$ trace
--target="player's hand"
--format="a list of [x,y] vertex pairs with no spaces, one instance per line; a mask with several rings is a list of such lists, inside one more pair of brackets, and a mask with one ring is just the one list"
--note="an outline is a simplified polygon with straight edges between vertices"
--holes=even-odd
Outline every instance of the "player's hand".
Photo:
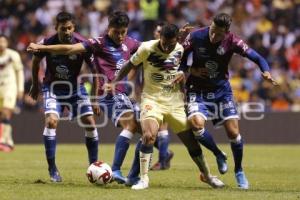
[[189,23],[185,24],[182,28],[179,29],[179,41],[181,42],[185,41],[184,40],[187,36],[195,27],[191,25]]
[[186,23],[181,29],[180,27],[179,33],[186,33],[184,34],[189,33],[193,30],[192,29],[196,28],[188,23]]
[[114,88],[114,85],[116,84],[112,83],[105,83],[103,87],[104,87],[104,91],[107,93],[112,93]]
[[100,116],[101,115],[101,111],[100,107],[95,103],[97,102],[93,102],[92,107],[93,111],[95,115]]
[[180,82],[185,83],[185,76],[184,72],[180,71],[176,74],[176,76],[172,83],[175,84],[182,83]]
[[27,52],[31,53],[35,53],[40,51],[40,45],[38,45],[40,44],[30,43],[26,50],[27,50]]
[[270,73],[271,72],[266,71],[262,73],[262,77],[265,78],[263,79],[271,83],[275,86],[279,85],[275,79],[273,79]]
[[31,85],[31,87],[28,95],[34,100],[37,100],[38,99],[39,91],[39,87],[35,85]]

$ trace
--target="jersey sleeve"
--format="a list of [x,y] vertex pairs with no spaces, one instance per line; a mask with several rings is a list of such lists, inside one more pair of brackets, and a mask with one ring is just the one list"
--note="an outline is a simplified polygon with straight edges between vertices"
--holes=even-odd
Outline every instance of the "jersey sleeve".
[[138,49],[141,44],[142,43],[136,40],[134,40],[134,42],[133,47],[131,51],[131,55],[133,55]]
[[242,56],[246,56],[246,52],[249,50],[249,46],[240,38],[237,36],[233,35],[233,40],[232,38],[233,46],[234,53],[236,53]]
[[84,47],[87,51],[89,53],[97,54],[101,52],[103,47],[103,41],[101,41],[101,38],[91,38],[87,40],[82,42],[82,43]]
[[191,32],[186,38],[182,45],[184,50],[184,52],[182,57],[180,66],[179,70],[183,71],[187,71],[188,65],[187,67],[187,62],[189,54],[192,52],[192,47],[193,43],[192,40],[193,36]]
[[15,71],[23,70],[23,66],[20,55],[18,52],[13,52],[12,55],[13,64]]
[[93,54],[87,53],[85,53],[84,56],[84,60],[87,65],[90,69],[94,68],[94,58]]
[[146,43],[142,43],[141,45],[133,55],[130,59],[130,61],[133,65],[137,66],[143,62],[145,60],[146,60],[149,54],[149,53],[146,47]]

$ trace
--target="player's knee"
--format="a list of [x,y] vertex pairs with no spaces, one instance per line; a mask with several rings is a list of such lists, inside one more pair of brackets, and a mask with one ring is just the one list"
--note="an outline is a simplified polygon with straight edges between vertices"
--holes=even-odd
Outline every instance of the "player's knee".
[[232,122],[228,122],[225,126],[227,134],[229,138],[230,139],[234,139],[238,137],[240,130],[239,132],[239,127],[237,122],[233,121]]
[[156,138],[154,134],[150,131],[144,131],[143,134],[143,142],[144,144],[149,145],[154,144]]
[[94,116],[85,116],[87,117],[82,117],[81,120],[81,122],[86,131],[91,131],[95,130],[95,121],[93,117]]
[[193,129],[198,130],[203,129],[205,125],[205,120],[200,117],[196,116],[192,117],[189,121],[191,125],[193,128]]
[[52,129],[56,129],[57,128],[58,120],[53,118],[47,118],[46,121],[46,127]]

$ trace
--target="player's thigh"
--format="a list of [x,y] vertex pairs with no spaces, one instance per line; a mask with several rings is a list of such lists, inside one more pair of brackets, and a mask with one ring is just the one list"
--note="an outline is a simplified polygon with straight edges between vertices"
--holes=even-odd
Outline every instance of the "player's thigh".
[[204,101],[201,94],[193,93],[189,93],[187,96],[187,108],[186,113],[187,111],[187,117],[192,127],[198,129],[203,128],[205,124],[205,122],[210,116],[211,110],[211,106],[207,104],[208,103]]
[[130,111],[123,113],[119,118],[118,123],[122,128],[130,131],[133,133],[135,133],[136,132],[138,127],[134,112]]
[[3,118],[7,119],[11,119],[13,112],[14,109],[16,105],[16,99],[17,97],[15,93],[10,93],[12,94],[8,94],[4,96],[1,96],[0,99],[0,117]]
[[169,110],[168,115],[167,113],[164,117],[164,121],[168,123],[169,126],[173,131],[176,134],[180,132],[186,131],[186,130],[190,129],[190,126],[189,126],[185,111],[184,106],[180,106],[178,107],[170,107]]
[[[43,101],[44,111],[45,117],[50,116],[47,114],[55,114],[57,117],[58,118],[61,116],[63,107],[62,103],[58,100],[59,98],[59,97],[51,92],[50,93],[49,87],[44,86],[42,90],[43,94]],[[71,107],[71,104],[67,105],[70,107]],[[66,102],[65,104],[67,104]]]
[[[15,102],[11,102],[13,99],[10,97],[0,96],[0,120],[5,119],[11,119],[13,112],[13,110],[15,106]],[[15,98],[16,100],[16,97]]]
[[163,131],[168,129],[168,123],[167,122],[163,122],[160,126],[159,131]]
[[162,109],[161,110],[161,105],[155,101],[151,99],[143,98],[141,104],[141,108],[140,119],[141,125],[143,121],[147,119],[150,119],[156,123],[159,128],[160,126],[164,120],[164,117]]
[[238,110],[237,109],[236,104],[234,101],[232,93],[225,93],[217,102],[218,109],[218,113],[217,117],[213,119],[213,123],[215,127],[217,127],[223,125],[225,121],[233,119],[234,120],[238,120],[239,118]]
[[[136,126],[136,122],[139,114],[139,109],[136,109],[136,107],[133,102],[129,99],[127,95],[122,93],[120,93],[113,96],[109,95],[105,97],[101,100],[100,105],[100,106],[103,111],[103,107],[107,111],[107,115],[112,121],[115,125],[116,127],[121,126],[132,126]],[[120,120],[122,120],[122,125],[120,121]]]
[[[92,115],[94,114],[92,108],[90,100],[87,92],[83,85],[82,84],[79,88],[79,92],[78,90],[76,95],[75,95],[67,101],[72,105],[72,117],[77,117],[81,118],[84,116],[88,115]],[[91,117],[90,120],[92,120]],[[87,122],[89,122],[88,120]]]

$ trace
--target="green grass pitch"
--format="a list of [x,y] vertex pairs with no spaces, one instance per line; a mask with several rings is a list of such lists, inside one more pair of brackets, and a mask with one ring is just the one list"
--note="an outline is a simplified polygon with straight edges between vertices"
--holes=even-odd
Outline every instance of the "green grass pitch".
[[[199,174],[197,168],[189,157],[185,148],[181,145],[171,145],[170,148],[176,153],[172,161],[170,170],[155,172],[150,171],[150,188],[142,191],[134,191],[127,187],[113,183],[102,187],[93,185],[89,183],[85,175],[87,167],[87,155],[84,144],[72,145],[65,145],[59,144],[57,148],[57,164],[63,178],[63,182],[58,184],[54,184],[49,181],[46,162],[44,155],[44,147],[41,145],[17,145],[15,151],[11,153],[6,153],[0,152],[0,200],[90,200],[113,200],[134,199],[141,200],[148,199],[173,200],[177,199],[182,200],[186,199],[191,200],[197,199],[202,200],[210,199],[217,200],[251,200],[256,199],[261,200],[265,199],[278,200],[300,200],[300,145],[246,145],[245,149],[244,164],[244,168],[250,183],[250,189],[247,191],[238,190],[234,179],[232,157],[229,145],[221,145],[221,147],[228,155],[229,172],[224,175],[219,175],[214,157],[210,152],[204,151],[211,168],[212,173],[219,176],[226,184],[225,189],[212,189],[207,185],[199,181]],[[100,159],[111,164],[114,150],[114,145],[100,145]],[[123,166],[123,171],[126,175],[131,164],[134,149],[134,145],[131,146]],[[155,151],[153,161],[157,160],[157,151]]]

